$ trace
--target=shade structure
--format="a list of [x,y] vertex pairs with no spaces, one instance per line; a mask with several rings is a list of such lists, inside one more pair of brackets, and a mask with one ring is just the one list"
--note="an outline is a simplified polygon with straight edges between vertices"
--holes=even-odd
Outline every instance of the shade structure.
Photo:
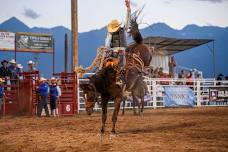
[[184,39],[178,38],[160,37],[154,37],[150,36],[152,37],[147,37],[144,39],[143,40],[144,44],[148,45],[151,49],[157,50],[162,52],[165,55],[172,55],[189,49],[200,46],[201,45],[214,41],[215,40],[209,39]]

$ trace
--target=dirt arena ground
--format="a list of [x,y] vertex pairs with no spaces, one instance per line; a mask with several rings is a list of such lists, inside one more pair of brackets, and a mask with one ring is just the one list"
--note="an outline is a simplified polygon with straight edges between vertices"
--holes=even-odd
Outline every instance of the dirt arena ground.
[[0,151],[2,152],[6,151],[10,152],[15,151],[56,151],[60,152],[71,151],[81,152],[92,151],[90,152],[99,151],[139,152],[160,151],[228,151],[228,108],[223,107],[216,107],[212,108],[178,109],[167,109],[145,110],[144,116],[134,116],[131,111],[127,111],[126,116],[119,116],[117,127],[118,136],[110,138],[111,124],[111,114],[109,111],[109,116],[106,133],[102,142],[98,133],[100,126],[100,114],[95,114],[91,116],[88,116],[84,114],[77,115],[76,117],[46,118],[9,117],[0,119]]

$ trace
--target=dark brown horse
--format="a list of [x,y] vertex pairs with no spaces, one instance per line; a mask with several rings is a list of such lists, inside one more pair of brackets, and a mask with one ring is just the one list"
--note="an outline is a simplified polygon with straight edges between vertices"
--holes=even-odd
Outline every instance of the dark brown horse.
[[109,67],[105,67],[96,74],[90,77],[89,80],[89,84],[81,84],[80,87],[82,88],[85,95],[85,106],[87,113],[87,114],[91,115],[92,114],[95,103],[97,101],[98,93],[101,95],[102,119],[101,133],[103,134],[105,130],[105,125],[107,117],[107,110],[108,102],[111,100],[115,101],[114,102],[114,109],[112,119],[113,125],[112,129],[112,133],[115,134],[116,133],[115,128],[116,123],[119,110],[122,99],[122,88],[118,85],[116,84],[117,72],[112,66],[107,66]]
[[[135,43],[126,48],[126,64],[125,71],[126,69],[125,78],[125,84],[126,82],[125,91],[131,92],[133,99],[133,103],[134,113],[136,113],[135,110],[135,106],[137,102],[139,109],[139,114],[143,112],[144,104],[144,95],[146,94],[147,90],[147,86],[143,80],[143,76],[145,73],[145,68],[149,66],[151,61],[152,57],[150,50],[147,45],[143,44],[143,39],[138,27],[137,19],[141,11],[136,11],[136,12],[132,14],[130,24],[130,29],[129,33],[132,37],[135,42]],[[124,113],[125,100],[123,103],[123,113],[121,114],[125,114]],[[141,99],[141,104],[139,103],[138,98]]]

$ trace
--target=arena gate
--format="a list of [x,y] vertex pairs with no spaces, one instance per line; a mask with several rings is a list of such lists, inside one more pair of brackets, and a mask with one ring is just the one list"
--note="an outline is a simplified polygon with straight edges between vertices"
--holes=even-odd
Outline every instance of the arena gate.
[[[26,72],[22,73],[19,80],[14,80],[12,79],[8,81],[12,84],[4,85],[5,89],[6,98],[5,99],[5,104],[3,104],[3,115],[18,115],[35,116],[37,109],[38,102],[40,99],[36,91],[38,86],[39,86],[39,73],[40,72],[37,71],[33,72]],[[58,104],[59,114],[62,116],[72,116],[78,112],[78,108],[77,101],[78,97],[77,88],[77,77],[75,73],[59,73],[54,75],[60,80],[60,86],[62,93],[62,95],[59,100]]]

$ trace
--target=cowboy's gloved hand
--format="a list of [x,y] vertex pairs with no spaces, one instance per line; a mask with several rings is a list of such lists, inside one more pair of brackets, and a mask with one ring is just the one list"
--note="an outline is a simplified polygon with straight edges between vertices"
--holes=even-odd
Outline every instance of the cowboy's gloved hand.
[[125,0],[125,4],[128,9],[130,9],[130,0]]

